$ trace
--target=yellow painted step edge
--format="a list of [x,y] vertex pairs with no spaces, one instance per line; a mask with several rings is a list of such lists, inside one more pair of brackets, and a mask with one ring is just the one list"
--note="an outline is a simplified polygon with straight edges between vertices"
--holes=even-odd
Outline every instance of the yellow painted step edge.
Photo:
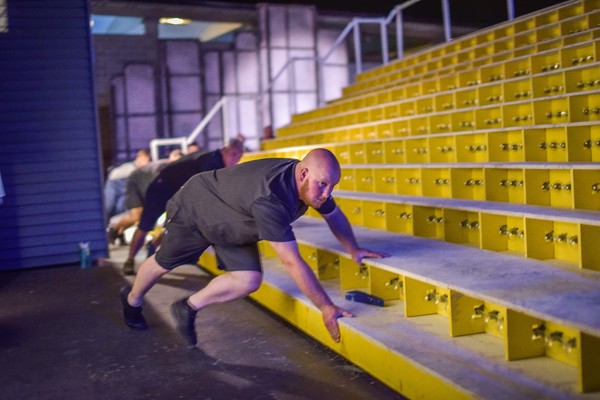
[[[321,314],[315,307],[293,297],[265,280],[259,290],[249,297],[351,362],[355,364],[399,393],[409,398],[452,399],[472,399],[477,398],[472,394],[424,367],[410,360],[340,321],[340,328],[343,339],[340,343],[336,343],[331,340],[322,320]],[[214,261],[209,259],[210,255],[202,256],[199,265],[207,271],[213,274],[218,275],[222,273],[216,266]]]

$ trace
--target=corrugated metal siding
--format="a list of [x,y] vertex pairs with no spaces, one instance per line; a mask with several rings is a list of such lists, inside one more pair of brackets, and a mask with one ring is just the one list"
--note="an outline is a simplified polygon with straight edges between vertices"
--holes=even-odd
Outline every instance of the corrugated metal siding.
[[47,266],[78,262],[78,242],[90,242],[93,258],[106,257],[107,253],[102,202],[102,182],[94,97],[88,7],[86,0],[24,1],[8,1],[8,33],[0,33],[0,170],[6,195],[0,207],[0,270]]

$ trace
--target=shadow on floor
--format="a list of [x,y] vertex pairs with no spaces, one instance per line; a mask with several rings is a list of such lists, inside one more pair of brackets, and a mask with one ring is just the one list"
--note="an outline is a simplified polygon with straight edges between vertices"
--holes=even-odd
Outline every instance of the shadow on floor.
[[199,348],[189,349],[178,336],[168,313],[168,306],[173,300],[205,285],[210,278],[203,274],[173,273],[164,278],[147,296],[153,299],[144,306],[144,313],[150,325],[149,331],[130,331],[122,322],[118,291],[126,281],[115,268],[108,266],[83,269],[72,265],[53,268],[0,273],[0,386],[3,398],[10,399],[335,399],[401,399],[399,395],[332,352],[248,300],[241,300],[203,310],[198,317]]

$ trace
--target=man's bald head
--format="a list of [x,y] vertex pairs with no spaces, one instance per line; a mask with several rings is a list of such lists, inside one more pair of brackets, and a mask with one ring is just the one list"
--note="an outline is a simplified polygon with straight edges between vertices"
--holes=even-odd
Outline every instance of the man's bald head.
[[322,171],[332,175],[332,178],[337,176],[336,184],[341,176],[341,170],[340,165],[334,154],[329,150],[322,148],[317,148],[312,150],[305,156],[301,162],[301,167],[305,167],[312,171],[314,169]]
[[296,168],[296,178],[300,199],[306,204],[317,209],[329,198],[334,187],[339,181],[341,177],[341,169],[339,163],[334,155],[329,150],[318,148],[309,152],[298,164]]
[[225,167],[229,167],[234,165],[238,163],[242,157],[244,152],[244,141],[240,139],[240,134],[238,137],[230,140],[229,143],[220,150],[221,154]]

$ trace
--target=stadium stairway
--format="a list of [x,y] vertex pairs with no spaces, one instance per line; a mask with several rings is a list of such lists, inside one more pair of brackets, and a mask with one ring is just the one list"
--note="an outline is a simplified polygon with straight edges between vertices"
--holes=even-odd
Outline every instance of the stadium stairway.
[[[292,282],[268,245],[260,244],[266,279],[254,299],[408,398],[480,398],[491,399],[556,398],[600,398],[600,116],[600,0],[570,1],[460,38],[364,73],[344,91],[342,98],[319,109],[294,116],[290,124],[278,130],[276,139],[263,142],[262,151],[245,155],[244,161],[267,157],[301,157],[314,147],[326,147],[336,154],[342,166],[342,178],[334,197],[353,225],[360,245],[390,253],[391,257],[354,264],[313,210],[293,226],[304,256],[335,302],[353,311],[357,317],[340,319],[343,340],[337,344],[328,337],[319,313]],[[383,305],[359,303],[347,292],[358,291],[383,301]],[[220,273],[212,253],[204,254],[199,264],[215,274]]]

